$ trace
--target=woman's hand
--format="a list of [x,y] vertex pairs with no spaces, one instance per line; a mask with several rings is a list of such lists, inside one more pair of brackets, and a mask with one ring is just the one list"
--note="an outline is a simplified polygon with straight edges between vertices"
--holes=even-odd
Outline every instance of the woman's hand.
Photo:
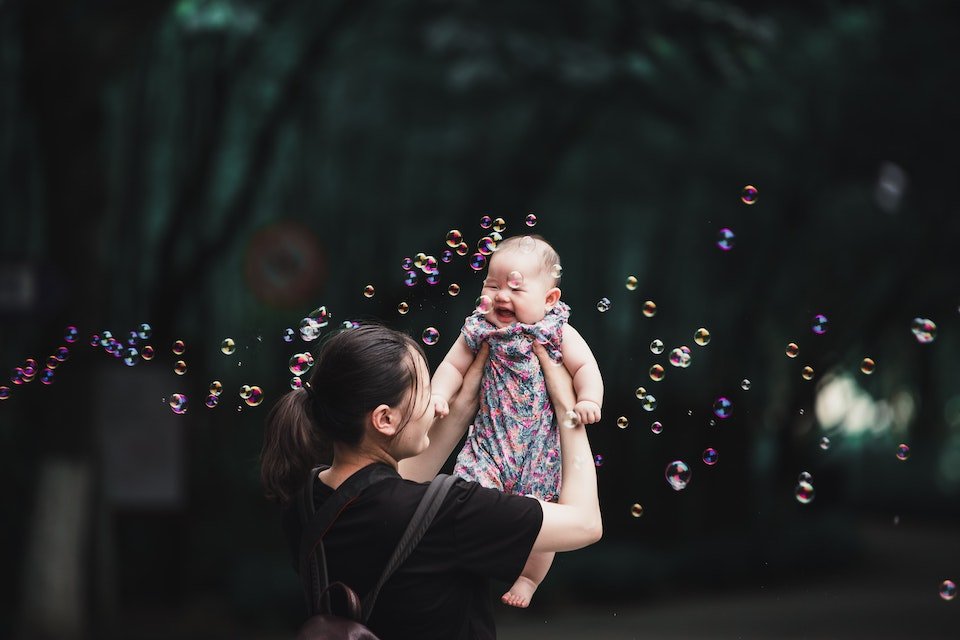
[[554,362],[550,357],[546,349],[541,343],[533,342],[533,351],[539,360],[544,374],[547,390],[554,408],[555,414],[559,417],[572,410],[576,402],[576,398],[573,386],[573,379],[563,364]]
[[464,427],[474,418],[479,407],[479,390],[483,371],[489,356],[489,346],[487,342],[483,342],[473,361],[465,373],[459,391],[449,404],[451,417],[455,415],[466,420]]

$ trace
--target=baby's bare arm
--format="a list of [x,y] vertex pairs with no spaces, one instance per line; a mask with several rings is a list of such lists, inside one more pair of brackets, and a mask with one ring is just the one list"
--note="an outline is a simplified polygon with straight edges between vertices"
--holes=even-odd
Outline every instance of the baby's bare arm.
[[460,388],[463,382],[463,376],[474,360],[474,356],[461,333],[458,338],[434,373],[431,383],[431,393],[435,396],[439,396],[448,402]]
[[561,349],[564,363],[573,378],[574,389],[577,395],[577,403],[575,409],[581,421],[588,424],[599,421],[603,397],[603,382],[598,364],[589,347],[579,332],[568,324],[564,329]]

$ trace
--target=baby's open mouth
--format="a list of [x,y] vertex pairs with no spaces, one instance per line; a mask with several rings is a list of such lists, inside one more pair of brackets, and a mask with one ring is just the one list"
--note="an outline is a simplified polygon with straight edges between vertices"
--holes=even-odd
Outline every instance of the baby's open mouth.
[[502,322],[513,322],[515,319],[515,313],[510,310],[502,308],[496,308],[495,311],[495,315],[498,320]]

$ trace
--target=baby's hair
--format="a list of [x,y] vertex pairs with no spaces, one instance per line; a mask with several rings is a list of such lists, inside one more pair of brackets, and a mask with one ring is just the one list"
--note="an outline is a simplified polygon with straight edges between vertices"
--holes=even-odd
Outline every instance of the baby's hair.
[[554,286],[558,286],[561,279],[562,268],[559,254],[551,244],[542,236],[538,234],[531,234],[522,236],[512,236],[500,242],[496,252],[525,250],[525,239],[533,241],[532,249],[540,254],[542,265],[546,273],[554,279]]

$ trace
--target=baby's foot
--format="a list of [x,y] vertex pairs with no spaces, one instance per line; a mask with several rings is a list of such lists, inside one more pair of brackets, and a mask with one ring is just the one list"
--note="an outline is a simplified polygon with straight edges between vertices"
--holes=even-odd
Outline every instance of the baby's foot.
[[538,584],[523,576],[520,576],[509,590],[501,598],[502,602],[508,605],[520,608],[527,608],[538,585]]

